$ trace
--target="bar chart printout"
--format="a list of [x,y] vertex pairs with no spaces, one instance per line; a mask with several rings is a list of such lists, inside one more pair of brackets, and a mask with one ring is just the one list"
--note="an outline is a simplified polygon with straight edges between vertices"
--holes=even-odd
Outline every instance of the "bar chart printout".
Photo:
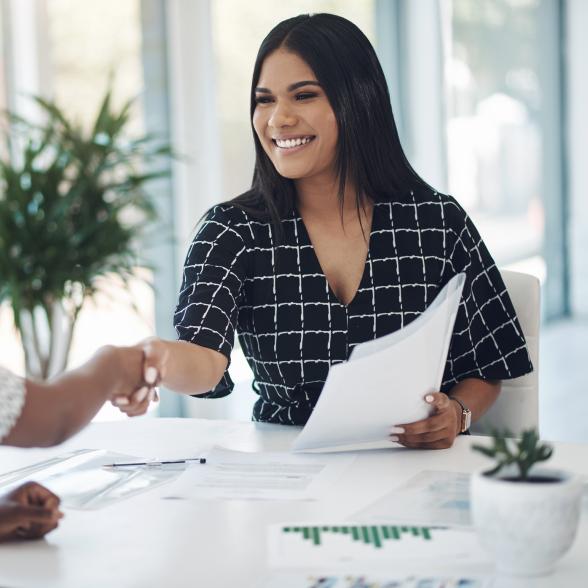
[[433,528],[426,527],[389,526],[383,525],[372,525],[368,526],[330,526],[318,527],[314,526],[310,527],[305,526],[299,527],[283,527],[283,533],[300,533],[304,539],[312,541],[314,545],[319,546],[321,543],[321,534],[328,533],[347,535],[354,541],[359,541],[378,549],[383,548],[383,542],[387,540],[400,540],[402,534],[410,534],[414,537],[421,537],[424,541],[431,540],[431,532]]
[[440,557],[476,562],[489,562],[489,557],[479,545],[474,531],[470,528],[438,526],[425,526],[382,524],[296,524],[272,525],[269,530],[268,547],[270,565],[281,567],[297,567],[332,564],[332,565],[380,561],[388,563],[395,560],[410,561],[436,560]]

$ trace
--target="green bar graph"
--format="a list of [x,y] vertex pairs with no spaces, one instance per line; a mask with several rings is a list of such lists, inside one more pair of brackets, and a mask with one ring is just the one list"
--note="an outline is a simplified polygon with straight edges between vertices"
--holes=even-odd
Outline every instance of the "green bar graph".
[[350,525],[345,527],[337,526],[318,526],[282,527],[284,533],[297,534],[301,535],[303,539],[310,541],[313,545],[320,546],[323,540],[323,536],[330,534],[336,534],[340,536],[350,536],[350,540],[360,542],[370,546],[376,549],[381,549],[386,541],[398,541],[403,539],[403,536],[414,537],[418,537],[424,541],[429,541],[433,539],[432,532],[436,527],[416,527],[382,525],[378,526],[374,525],[369,526],[361,525]]

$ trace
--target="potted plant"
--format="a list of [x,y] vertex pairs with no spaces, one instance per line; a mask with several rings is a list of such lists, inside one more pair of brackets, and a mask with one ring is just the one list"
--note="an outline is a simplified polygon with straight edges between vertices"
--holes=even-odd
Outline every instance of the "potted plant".
[[39,97],[34,98],[43,114],[44,122],[39,125],[8,114],[9,132],[5,133],[6,143],[0,150],[0,291],[0,302],[9,301],[24,349],[27,375],[43,379],[53,376],[65,368],[76,318],[85,299],[100,289],[100,277],[115,273],[126,284],[138,265],[136,250],[138,235],[148,220],[154,218],[154,208],[144,189],[145,183],[167,172],[152,169],[159,157],[170,155],[170,150],[150,135],[131,139],[127,132],[132,100],[117,109],[112,106],[111,91],[106,91],[94,122],[88,130],[70,120],[57,104]]
[[495,460],[497,464],[492,469],[475,474],[472,479],[471,490],[472,519],[482,543],[495,557],[499,572],[520,576],[536,576],[551,573],[556,562],[571,546],[574,540],[580,513],[582,489],[581,482],[577,476],[560,470],[536,468],[535,464],[548,460],[552,455],[552,448],[540,442],[536,431],[532,429],[523,432],[520,439],[513,439],[509,432],[493,431],[493,446],[473,445],[474,449]]

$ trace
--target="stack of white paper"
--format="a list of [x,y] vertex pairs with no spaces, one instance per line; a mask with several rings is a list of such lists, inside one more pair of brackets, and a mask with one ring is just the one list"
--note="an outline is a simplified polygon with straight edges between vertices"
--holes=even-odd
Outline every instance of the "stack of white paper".
[[405,327],[391,334],[356,346],[347,362],[332,366],[317,404],[306,425],[293,444],[293,451],[339,451],[393,446],[388,439],[392,425],[413,422],[428,417],[430,409],[423,397],[429,392],[439,391],[454,324],[465,280],[465,274],[461,273],[450,280],[423,314]]

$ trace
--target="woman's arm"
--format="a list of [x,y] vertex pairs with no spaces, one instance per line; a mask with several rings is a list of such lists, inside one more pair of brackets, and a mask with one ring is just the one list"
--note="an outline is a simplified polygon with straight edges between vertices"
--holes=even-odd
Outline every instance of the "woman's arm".
[[440,392],[427,395],[424,399],[435,408],[433,414],[428,418],[413,423],[397,425],[391,429],[391,439],[407,447],[431,449],[440,449],[452,447],[455,438],[460,434],[462,408],[453,398],[458,398],[472,413],[472,422],[476,421],[490,408],[500,393],[501,381],[488,381],[475,378],[467,378],[460,382],[452,388],[448,395]]
[[[176,392],[191,395],[197,395],[205,393],[215,388],[222,378],[227,367],[228,363],[226,356],[219,352],[202,346],[184,341],[169,341],[156,338],[150,338],[139,344],[144,353],[145,381],[153,382],[156,373],[159,378],[154,382]],[[136,407],[121,405],[115,400],[115,404],[124,412],[135,415]],[[148,403],[143,407],[145,411]]]
[[[467,378],[455,385],[449,393],[449,397],[458,399],[472,412],[472,422],[475,422],[481,418],[495,402],[499,395],[501,390],[501,381],[495,381],[483,380],[476,378]],[[451,402],[452,407],[456,412],[459,427],[461,423],[461,419],[462,409],[458,402]]]
[[50,446],[60,443],[77,432],[89,422],[107,400],[118,396],[147,393],[147,389],[143,388],[143,350],[139,347],[108,347],[101,348],[92,359],[77,369],[67,372],[48,382],[26,381],[26,394],[24,407],[19,419],[8,435],[3,440],[3,444],[25,447],[36,446]]

